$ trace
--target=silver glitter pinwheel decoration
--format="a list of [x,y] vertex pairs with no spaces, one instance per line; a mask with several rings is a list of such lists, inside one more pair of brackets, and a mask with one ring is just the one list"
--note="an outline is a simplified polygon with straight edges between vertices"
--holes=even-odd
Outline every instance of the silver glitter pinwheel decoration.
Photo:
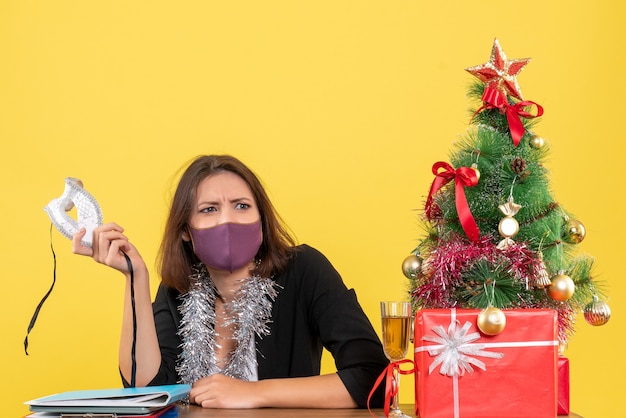
[[461,376],[468,372],[474,372],[472,365],[486,371],[484,362],[472,356],[477,356],[489,358],[502,358],[505,354],[496,352],[489,352],[484,350],[485,344],[477,343],[473,343],[480,338],[479,332],[468,333],[471,324],[468,320],[461,328],[458,321],[452,321],[447,330],[441,325],[433,327],[433,332],[438,336],[432,336],[426,335],[421,338],[425,341],[436,343],[437,345],[424,347],[431,356],[437,356],[429,368],[429,375],[440,365],[440,374],[451,377]]

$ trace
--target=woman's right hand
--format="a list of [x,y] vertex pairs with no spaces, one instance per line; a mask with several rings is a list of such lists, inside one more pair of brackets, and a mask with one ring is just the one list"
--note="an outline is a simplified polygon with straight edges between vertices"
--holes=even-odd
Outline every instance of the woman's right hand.
[[[77,232],[72,239],[72,253],[92,257],[96,262],[103,264],[121,272],[126,276],[123,319],[119,353],[119,370],[126,381],[131,382],[133,372],[136,372],[136,386],[145,386],[157,375],[161,362],[161,355],[154,320],[149,282],[149,273],[141,256],[124,233],[124,229],[115,223],[107,223],[96,228],[93,233],[93,247],[81,245],[82,238],[87,234],[84,228]],[[125,254],[130,258],[132,267],[131,274]]]
[[125,274],[129,273],[128,264],[123,254],[124,253],[129,256],[134,266],[135,265],[143,264],[143,260],[137,250],[123,233],[124,229],[115,223],[108,223],[96,228],[93,233],[93,247],[84,246],[81,242],[86,233],[86,229],[82,228],[73,236],[72,243],[72,252],[81,255],[90,256],[97,262],[113,268]]

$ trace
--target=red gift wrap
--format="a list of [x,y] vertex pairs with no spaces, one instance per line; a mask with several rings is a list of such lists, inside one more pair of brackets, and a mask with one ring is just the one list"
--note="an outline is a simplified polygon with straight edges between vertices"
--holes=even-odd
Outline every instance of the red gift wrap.
[[569,363],[569,359],[559,355],[557,370],[558,385],[557,406],[557,413],[560,415],[568,415],[570,412],[570,384]]
[[453,309],[418,310],[415,319],[415,403],[417,417],[425,418],[555,418],[557,414],[557,368],[558,348],[556,311],[547,309],[520,309],[504,310],[506,325],[502,332],[494,336],[483,335],[477,328],[477,317],[481,310]]

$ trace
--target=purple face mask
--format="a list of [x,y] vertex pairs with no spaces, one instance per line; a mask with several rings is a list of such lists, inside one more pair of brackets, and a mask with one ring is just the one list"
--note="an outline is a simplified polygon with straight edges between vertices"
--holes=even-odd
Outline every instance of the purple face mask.
[[226,223],[206,229],[189,228],[195,253],[202,262],[209,267],[219,270],[232,272],[250,263],[254,258],[260,247],[262,240],[261,220],[250,224]]

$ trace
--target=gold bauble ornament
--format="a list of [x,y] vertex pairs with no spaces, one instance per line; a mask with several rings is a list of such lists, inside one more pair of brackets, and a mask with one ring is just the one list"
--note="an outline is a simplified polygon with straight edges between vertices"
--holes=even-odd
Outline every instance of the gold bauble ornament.
[[577,244],[583,241],[585,237],[586,233],[584,225],[580,221],[573,219],[569,219],[564,226],[563,239],[566,242],[572,244]]
[[481,174],[476,163],[473,163],[471,166],[471,168],[475,171],[477,178],[477,180],[480,180],[480,176]]
[[540,149],[545,145],[545,141],[541,136],[533,134],[530,139],[529,142],[530,146],[535,149]]
[[422,261],[421,257],[420,257],[415,254],[411,254],[405,258],[402,264],[402,271],[405,276],[410,279],[416,279],[422,267]]
[[506,317],[503,311],[498,308],[494,307],[487,307],[480,312],[477,318],[477,325],[479,329],[483,334],[492,336],[501,333],[504,329],[506,325]]
[[611,316],[611,311],[609,306],[605,301],[600,301],[596,295],[593,295],[593,301],[588,304],[584,307],[584,316],[586,321],[590,324],[594,326],[600,326],[606,324],[609,320]]
[[550,298],[560,302],[564,302],[570,299],[573,295],[575,291],[575,284],[571,278],[565,274],[565,272],[561,270],[560,272],[551,279],[551,284],[547,288],[547,292]]

